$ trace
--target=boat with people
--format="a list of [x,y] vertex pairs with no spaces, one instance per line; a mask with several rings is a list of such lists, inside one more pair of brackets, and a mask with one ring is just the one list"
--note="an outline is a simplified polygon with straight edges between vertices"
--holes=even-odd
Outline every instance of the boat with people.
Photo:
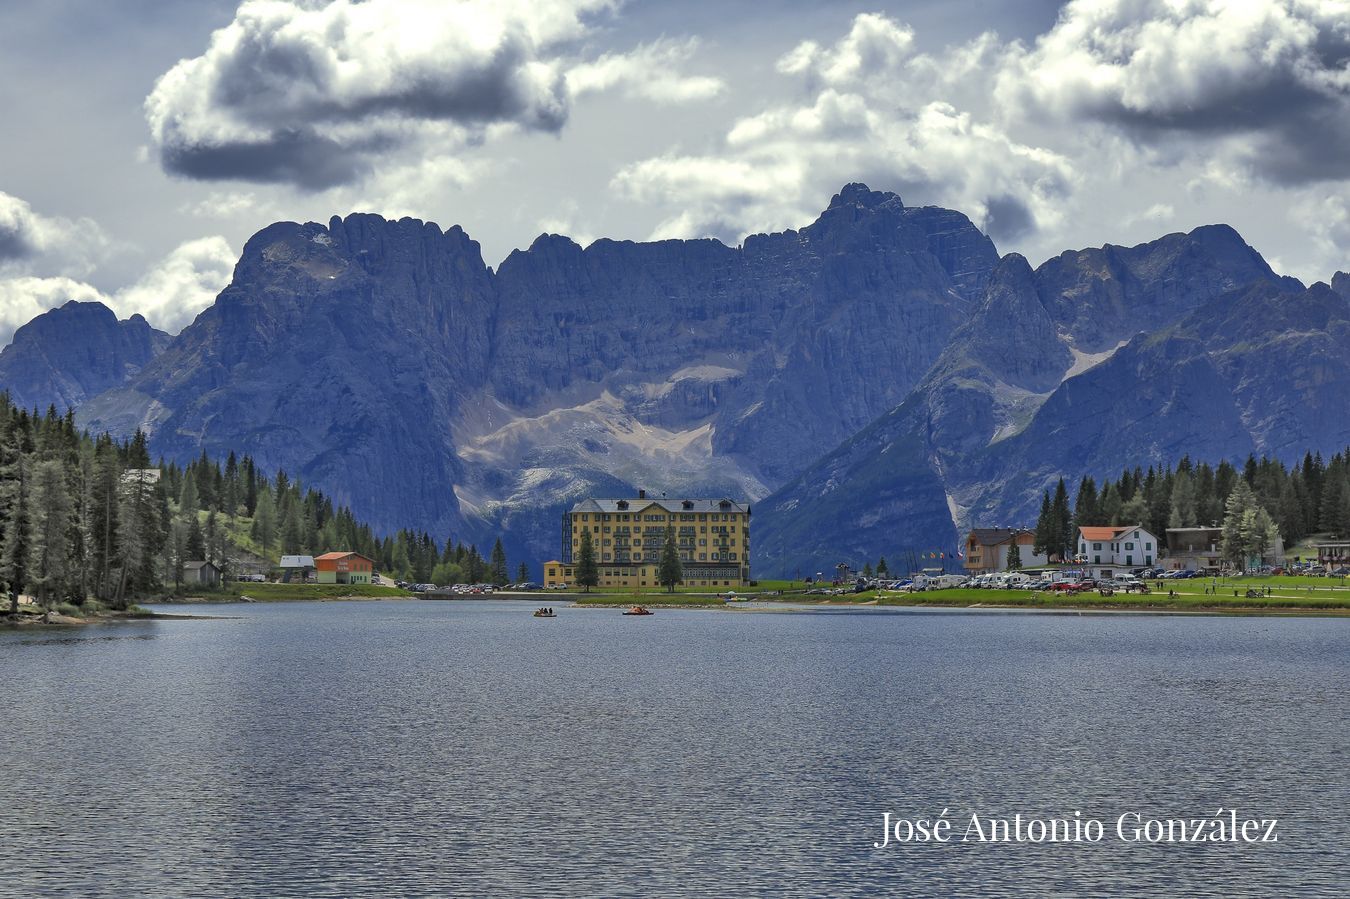
[[533,612],[533,617],[540,618],[557,618],[556,612],[550,607],[542,607]]
[[628,610],[622,613],[624,616],[645,616],[654,614],[651,610],[639,605],[634,605]]

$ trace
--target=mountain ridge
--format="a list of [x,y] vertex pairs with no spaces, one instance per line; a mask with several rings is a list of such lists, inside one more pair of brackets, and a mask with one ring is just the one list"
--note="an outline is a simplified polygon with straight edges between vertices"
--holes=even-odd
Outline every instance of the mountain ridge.
[[[581,496],[634,490],[740,496],[756,504],[756,569],[771,574],[953,541],[958,525],[1021,516],[1035,485],[1009,486],[1077,461],[1027,447],[1034,438],[1054,443],[1088,400],[1109,409],[1096,377],[1073,384],[1125,353],[1116,368],[1149,397],[1150,365],[1174,365],[1185,375],[1172,388],[1208,401],[1193,439],[1223,434],[1255,444],[1257,407],[1285,396],[1275,372],[1260,370],[1243,412],[1225,413],[1212,394],[1240,382],[1248,332],[1224,331],[1227,354],[1195,351],[1193,328],[1150,357],[1143,348],[1190,315],[1224,315],[1217,298],[1263,286],[1266,301],[1312,289],[1278,274],[1229,226],[1207,226],[1137,245],[1068,250],[1034,268],[1017,254],[1004,255],[959,211],[905,206],[900,197],[855,183],[843,186],[816,221],[799,229],[747,237],[738,248],[711,239],[644,243],[599,239],[584,248],[566,236],[543,234],[492,269],[463,228],[359,213],[319,223],[273,223],[248,240],[230,285],[163,353],[80,407],[81,423],[122,433],[146,426],[156,450],[174,459],[241,445],[267,470],[285,469],[385,529],[410,525],[468,541],[503,532],[513,557],[555,555],[559,512]],[[1303,305],[1323,307],[1327,329],[1337,332],[1346,277],[1339,274]],[[1334,425],[1318,430],[1298,419],[1309,439],[1346,442]],[[1161,446],[1143,419],[1140,447]],[[1088,428],[1086,441],[1111,441],[1110,431]],[[1350,375],[1319,361],[1333,382]],[[1106,463],[1094,447],[1081,460]]]

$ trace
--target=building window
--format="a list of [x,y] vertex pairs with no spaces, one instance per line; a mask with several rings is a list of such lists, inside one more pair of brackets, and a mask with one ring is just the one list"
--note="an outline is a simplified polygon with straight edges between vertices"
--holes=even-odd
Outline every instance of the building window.
[[1092,548],[1096,551],[1100,551],[1102,548],[1102,544],[1100,543],[1094,543]]
[[1125,551],[1132,551],[1134,548],[1134,542],[1125,542]]

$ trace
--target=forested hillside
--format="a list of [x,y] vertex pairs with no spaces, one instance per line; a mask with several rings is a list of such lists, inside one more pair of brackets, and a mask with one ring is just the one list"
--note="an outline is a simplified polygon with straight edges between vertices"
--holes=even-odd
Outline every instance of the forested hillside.
[[[1079,482],[1071,511],[1065,481],[1060,479],[1054,491],[1045,491],[1036,528],[1036,550],[1055,556],[1072,555],[1078,526],[1140,524],[1159,537],[1169,528],[1223,526],[1226,543],[1245,544],[1257,554],[1277,536],[1289,547],[1316,533],[1350,538],[1350,453],[1349,449],[1325,461],[1319,453],[1306,453],[1301,462],[1290,467],[1273,458],[1249,456],[1241,469],[1224,460],[1215,465],[1183,458],[1174,471],[1171,467],[1125,470],[1116,480],[1106,479],[1100,486],[1092,476],[1083,476]],[[1234,550],[1235,561],[1244,555]]]
[[223,464],[204,455],[186,466],[152,460],[142,431],[123,443],[78,429],[70,412],[60,415],[53,406],[43,415],[16,407],[0,393],[0,583],[13,613],[21,595],[29,595],[49,609],[66,602],[80,607],[91,602],[124,609],[135,600],[164,594],[182,586],[183,564],[189,561],[211,561],[229,575],[242,564],[265,567],[283,553],[314,554],[336,549],[357,551],[374,558],[381,570],[398,578],[450,581],[507,580],[506,559],[498,542],[489,561],[474,547],[448,541],[443,552],[431,535],[404,530],[381,538],[346,507],[288,477],[283,471],[269,477],[246,455],[231,453]]

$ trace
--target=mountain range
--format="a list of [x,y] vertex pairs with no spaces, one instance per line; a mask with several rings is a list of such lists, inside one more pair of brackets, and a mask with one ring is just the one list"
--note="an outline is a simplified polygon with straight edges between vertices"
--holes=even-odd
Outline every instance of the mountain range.
[[1177,460],[1184,453],[1211,458],[1338,448],[1350,441],[1350,422],[1341,410],[1350,381],[1350,275],[1310,287],[1277,273],[1229,227],[1217,224],[1139,245],[1068,251],[1033,269],[1020,255],[1005,255],[959,211],[906,207],[897,195],[847,184],[815,222],[799,230],[749,237],[737,248],[712,240],[577,243],[548,234],[491,269],[462,228],[359,214],[321,224],[276,223],[248,240],[228,288],[172,340],[137,317],[122,323],[99,304],[69,304],[30,322],[0,354],[0,383],[23,405],[74,407],[82,425],[124,435],[144,427],[155,450],[173,459],[240,451],[321,489],[379,528],[416,527],[470,541],[501,533],[512,557],[540,561],[557,555],[560,512],[584,495],[631,493],[730,496],[753,503],[754,569],[761,575],[783,574],[914,549],[952,548],[959,527],[1029,522],[1044,488],[1059,478]]

